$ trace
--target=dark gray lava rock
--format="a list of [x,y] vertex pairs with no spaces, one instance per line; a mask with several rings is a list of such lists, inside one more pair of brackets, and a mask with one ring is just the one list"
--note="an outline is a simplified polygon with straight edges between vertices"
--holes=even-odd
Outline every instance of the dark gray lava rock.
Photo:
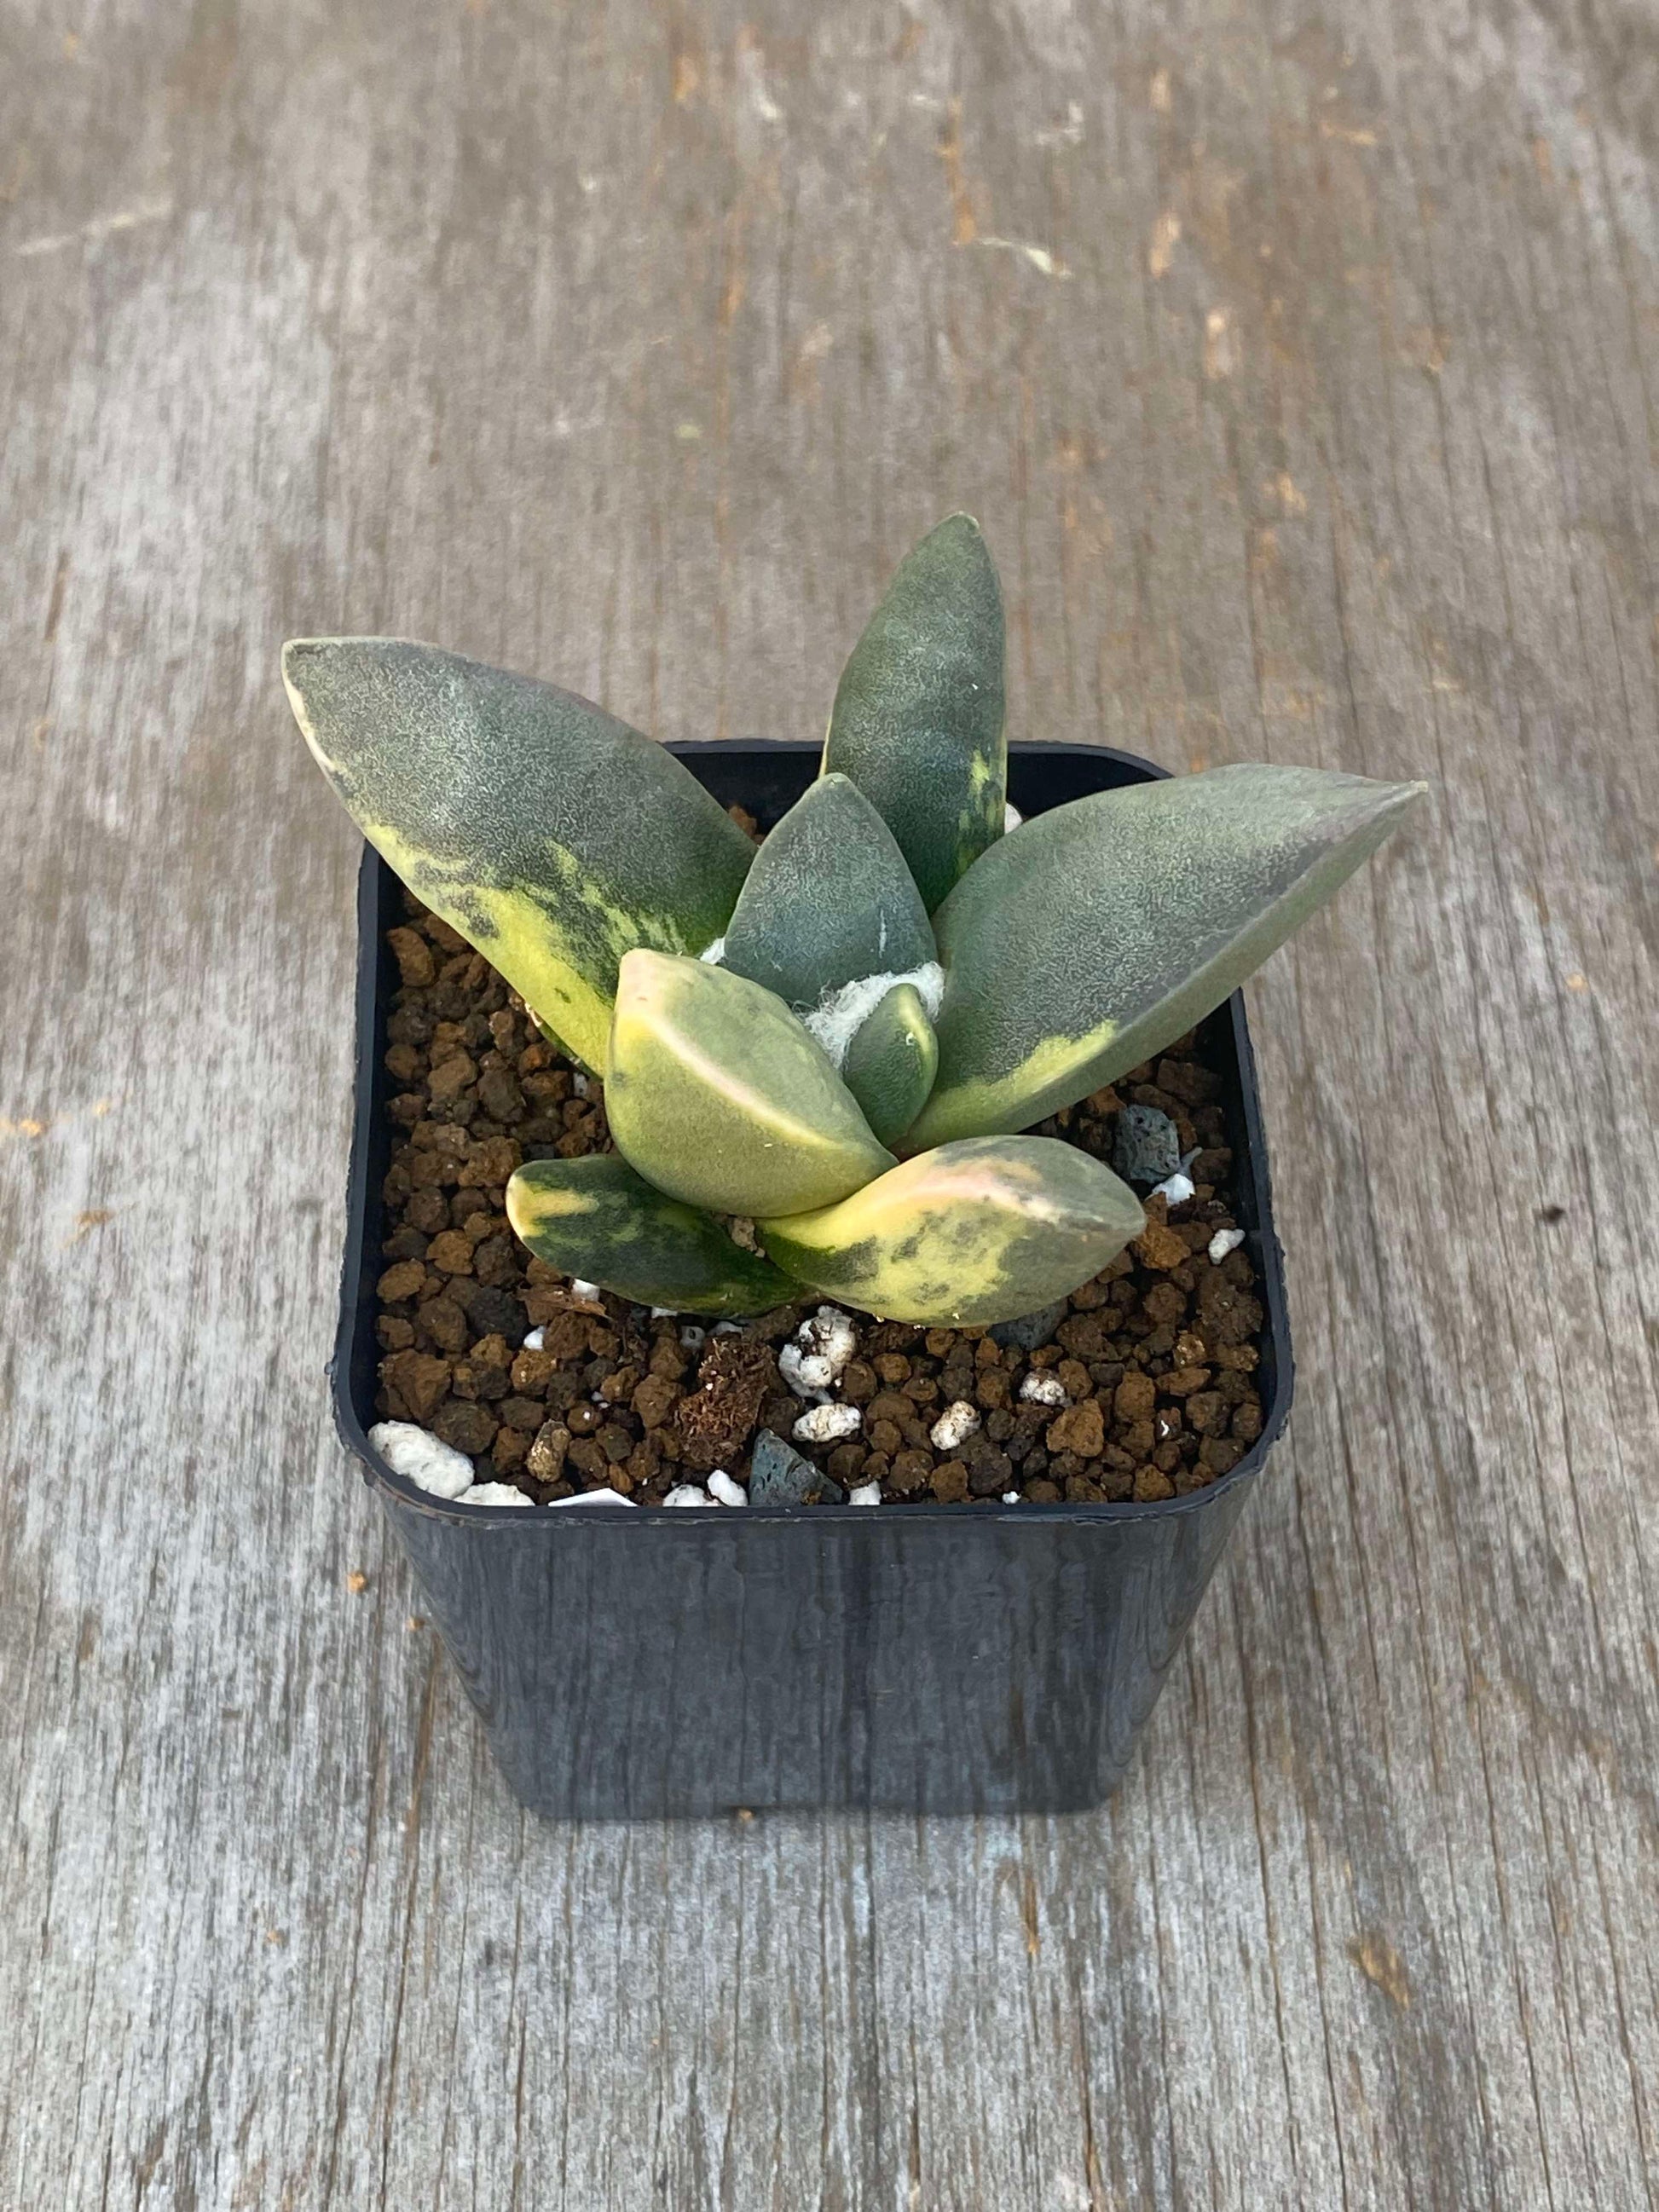
[[1177,1172],[1182,1160],[1179,1136],[1175,1122],[1159,1109],[1130,1104],[1120,1112],[1110,1163],[1117,1173],[1129,1182],[1153,1186]]
[[847,1493],[842,1486],[770,1430],[762,1430],[754,1441],[749,1487],[749,1502],[752,1506],[794,1506],[823,1503],[843,1503]]

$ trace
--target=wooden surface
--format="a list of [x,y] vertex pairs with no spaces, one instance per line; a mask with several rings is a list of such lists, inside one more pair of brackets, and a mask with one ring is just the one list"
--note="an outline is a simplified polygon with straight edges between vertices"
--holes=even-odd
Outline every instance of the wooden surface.
[[[11,2209],[1091,2211],[1116,2208],[1636,2208],[1659,2196],[1659,897],[1653,449],[1659,307],[1659,40],[1643,0],[979,0],[892,9],[535,0],[9,0],[0,16],[0,794],[11,923],[0,991],[0,1358],[6,1452],[0,1607],[0,2201]],[[287,632],[391,629],[556,677],[664,734],[811,733],[884,574],[927,524],[959,504],[981,516],[1006,580],[1014,732],[1116,741],[1179,767],[1253,756],[1434,780],[1434,810],[1254,988],[1299,1350],[1299,1407],[1117,1800],[1096,1816],[962,1824],[794,1817],[674,1828],[539,1827],[516,1813],[323,1409],[346,1144],[353,835],[295,740],[274,671]]]

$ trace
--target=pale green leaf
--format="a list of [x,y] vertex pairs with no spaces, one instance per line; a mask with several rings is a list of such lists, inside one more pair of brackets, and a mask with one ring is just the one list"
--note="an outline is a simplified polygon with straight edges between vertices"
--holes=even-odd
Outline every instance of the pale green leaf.
[[1381,844],[1424,790],[1297,767],[1232,766],[1085,797],[1036,818],[1004,838],[976,864],[933,918],[946,981],[938,1019],[939,1070],[929,1101],[903,1142],[907,1151],[988,1131],[1024,1129],[1147,1060],[1214,1008]]
[[864,1022],[851,1042],[843,1070],[844,1079],[880,1142],[892,1147],[916,1119],[931,1090],[937,1066],[937,1042],[921,996],[912,983],[901,983],[887,993]]
[[925,908],[895,840],[870,800],[842,775],[830,774],[815,781],[769,834],[756,858],[726,931],[720,964],[765,987],[798,1012],[810,1012],[827,994],[857,979],[919,968],[935,959],[934,942]]
[[823,755],[824,771],[845,773],[871,799],[893,833],[929,913],[1003,830],[1006,775],[1004,682],[1004,617],[997,574],[975,521],[958,514],[938,526],[903,562],[848,661],[837,690]]

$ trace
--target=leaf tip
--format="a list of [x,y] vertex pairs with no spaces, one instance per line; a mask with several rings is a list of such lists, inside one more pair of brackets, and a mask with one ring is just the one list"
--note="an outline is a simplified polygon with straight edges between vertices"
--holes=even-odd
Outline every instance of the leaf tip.
[[329,641],[305,636],[284,641],[280,653],[280,670],[284,690],[296,723],[306,743],[320,767],[330,775],[337,773],[336,764],[322,745],[307,702],[305,680],[307,664]]
[[322,635],[289,637],[281,647],[280,664],[284,683],[292,690],[308,665],[320,661],[343,646],[365,641]]
[[1382,842],[1409,817],[1415,814],[1432,788],[1425,780],[1395,783],[1366,780],[1358,811],[1362,823],[1369,824],[1377,845]]
[[281,647],[280,668],[284,689],[301,732],[319,764],[331,775],[337,772],[336,763],[321,743],[308,700],[313,678],[321,676],[326,687],[330,662],[338,663],[355,648],[363,659],[368,657],[365,648],[382,648],[399,641],[387,639],[317,635],[289,638]]
[[532,1187],[523,1176],[523,1170],[520,1168],[510,1176],[506,1187],[504,1206],[511,1229],[520,1241],[526,1243],[535,1218],[535,1207]]
[[945,517],[925,535],[915,550],[917,553],[932,552],[957,556],[994,578],[997,572],[978,519],[965,511],[958,510]]
[[617,1002],[619,1008],[625,1000],[632,1007],[661,999],[682,957],[664,953],[649,947],[635,946],[626,951],[619,963]]

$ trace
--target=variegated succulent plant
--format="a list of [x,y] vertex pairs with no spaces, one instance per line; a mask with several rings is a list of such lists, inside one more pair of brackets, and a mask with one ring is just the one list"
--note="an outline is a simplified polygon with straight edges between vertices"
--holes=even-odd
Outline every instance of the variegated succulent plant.
[[1082,798],[1018,825],[1006,811],[1003,615],[996,574],[975,523],[959,514],[936,527],[902,566],[842,674],[817,779],[757,848],[672,754],[599,708],[561,690],[412,642],[370,637],[297,640],[284,649],[284,681],[306,740],[359,826],[416,895],[483,953],[569,1053],[602,1076],[616,1155],[530,1161],[512,1177],[507,1206],[517,1234],[549,1264],[644,1304],[712,1315],[753,1314],[813,1291],[888,1318],[931,1323],[998,1322],[1044,1305],[1097,1273],[1143,1226],[1135,1194],[1088,1152],[1024,1131],[1153,1055],[1214,1007],[1381,843],[1423,788],[1291,767],[1231,766]]

